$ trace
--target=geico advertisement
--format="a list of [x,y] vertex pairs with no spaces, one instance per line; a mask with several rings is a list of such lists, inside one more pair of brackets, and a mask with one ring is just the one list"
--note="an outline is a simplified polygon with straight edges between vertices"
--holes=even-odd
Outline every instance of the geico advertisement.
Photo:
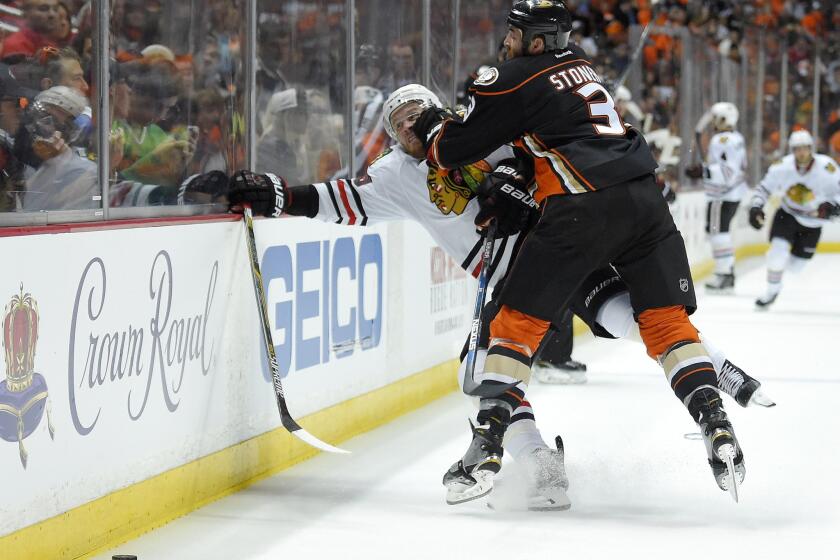
[[[0,509],[0,534],[5,534],[280,425],[272,391],[264,365],[264,351],[241,222],[1,238],[0,247],[10,264],[0,271],[5,376],[0,377],[0,468],[5,484]],[[289,227],[289,223],[266,227],[259,221],[258,237],[276,347],[295,413],[304,414],[353,396],[353,379],[342,379],[342,373],[363,369],[371,379],[383,374],[365,354],[382,353],[384,267],[381,235],[370,230]],[[298,395],[293,387],[296,378],[304,380]]]
[[[255,221],[256,241],[267,299],[268,313],[276,354],[291,412],[300,417],[397,380],[398,373],[387,369],[386,310],[387,276],[384,258],[387,238],[385,226],[360,228],[341,226],[305,219],[284,219]],[[250,350],[261,357],[261,370],[266,383],[271,377],[261,340],[255,337]]]

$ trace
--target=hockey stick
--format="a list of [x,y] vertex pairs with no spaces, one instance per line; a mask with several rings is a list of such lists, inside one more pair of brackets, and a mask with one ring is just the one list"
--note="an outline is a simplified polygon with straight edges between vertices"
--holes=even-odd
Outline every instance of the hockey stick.
[[495,397],[507,390],[516,386],[519,382],[505,385],[487,385],[476,382],[474,375],[477,352],[482,323],[482,313],[486,297],[487,286],[488,286],[497,226],[494,218],[485,230],[485,238],[482,253],[482,264],[478,279],[478,288],[472,321],[464,375],[463,392],[468,395],[480,397]]
[[613,87],[612,95],[615,96],[618,90],[624,83],[632,70],[635,63],[640,55],[653,26],[653,19],[644,28],[640,36],[639,41],[624,70],[614,84]]
[[265,292],[263,285],[261,272],[257,255],[253,225],[253,219],[251,207],[246,204],[243,214],[246,233],[246,241],[251,262],[252,279],[263,332],[263,341],[272,375],[274,391],[282,425],[293,435],[310,445],[322,450],[337,453],[350,453],[347,451],[330,445],[317,438],[302,428],[291,415],[288,409],[281,381],[278,362],[276,357],[272,334],[269,325]]

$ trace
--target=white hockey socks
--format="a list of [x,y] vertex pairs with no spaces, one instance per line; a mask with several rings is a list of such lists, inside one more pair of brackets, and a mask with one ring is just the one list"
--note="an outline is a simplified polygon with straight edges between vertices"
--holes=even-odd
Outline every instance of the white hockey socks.
[[735,253],[731,233],[718,233],[710,236],[710,242],[712,246],[715,265],[715,274],[732,274],[735,261]]
[[[533,419],[522,418],[524,419],[513,420],[509,426],[504,436],[503,442],[503,446],[506,452],[510,453],[517,462],[533,453],[534,450],[548,447],[535,423]],[[515,410],[512,418],[514,418],[523,411],[523,407],[520,407]],[[530,411],[530,405],[527,410]]]

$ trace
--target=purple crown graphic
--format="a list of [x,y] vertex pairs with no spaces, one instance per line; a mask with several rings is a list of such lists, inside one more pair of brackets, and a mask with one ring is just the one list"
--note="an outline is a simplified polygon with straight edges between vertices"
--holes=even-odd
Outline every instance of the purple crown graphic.
[[7,306],[3,320],[3,343],[6,366],[6,379],[0,382],[0,439],[18,443],[21,462],[25,469],[28,455],[24,446],[23,440],[34,432],[47,409],[49,435],[54,438],[54,430],[50,416],[46,379],[34,370],[35,351],[39,332],[39,317],[37,303],[29,293],[24,293],[22,283],[20,293],[13,296]]

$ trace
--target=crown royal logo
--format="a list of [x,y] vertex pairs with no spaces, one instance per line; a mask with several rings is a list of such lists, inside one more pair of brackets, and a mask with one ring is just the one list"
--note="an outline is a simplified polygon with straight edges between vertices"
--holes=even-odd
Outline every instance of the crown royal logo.
[[28,455],[22,442],[38,427],[46,409],[49,434],[54,440],[54,430],[51,419],[47,387],[44,377],[34,371],[34,359],[39,330],[39,319],[37,303],[29,293],[24,293],[22,283],[20,293],[13,296],[6,309],[3,321],[3,343],[6,368],[6,379],[0,382],[0,439],[18,443],[21,462],[25,469]]

